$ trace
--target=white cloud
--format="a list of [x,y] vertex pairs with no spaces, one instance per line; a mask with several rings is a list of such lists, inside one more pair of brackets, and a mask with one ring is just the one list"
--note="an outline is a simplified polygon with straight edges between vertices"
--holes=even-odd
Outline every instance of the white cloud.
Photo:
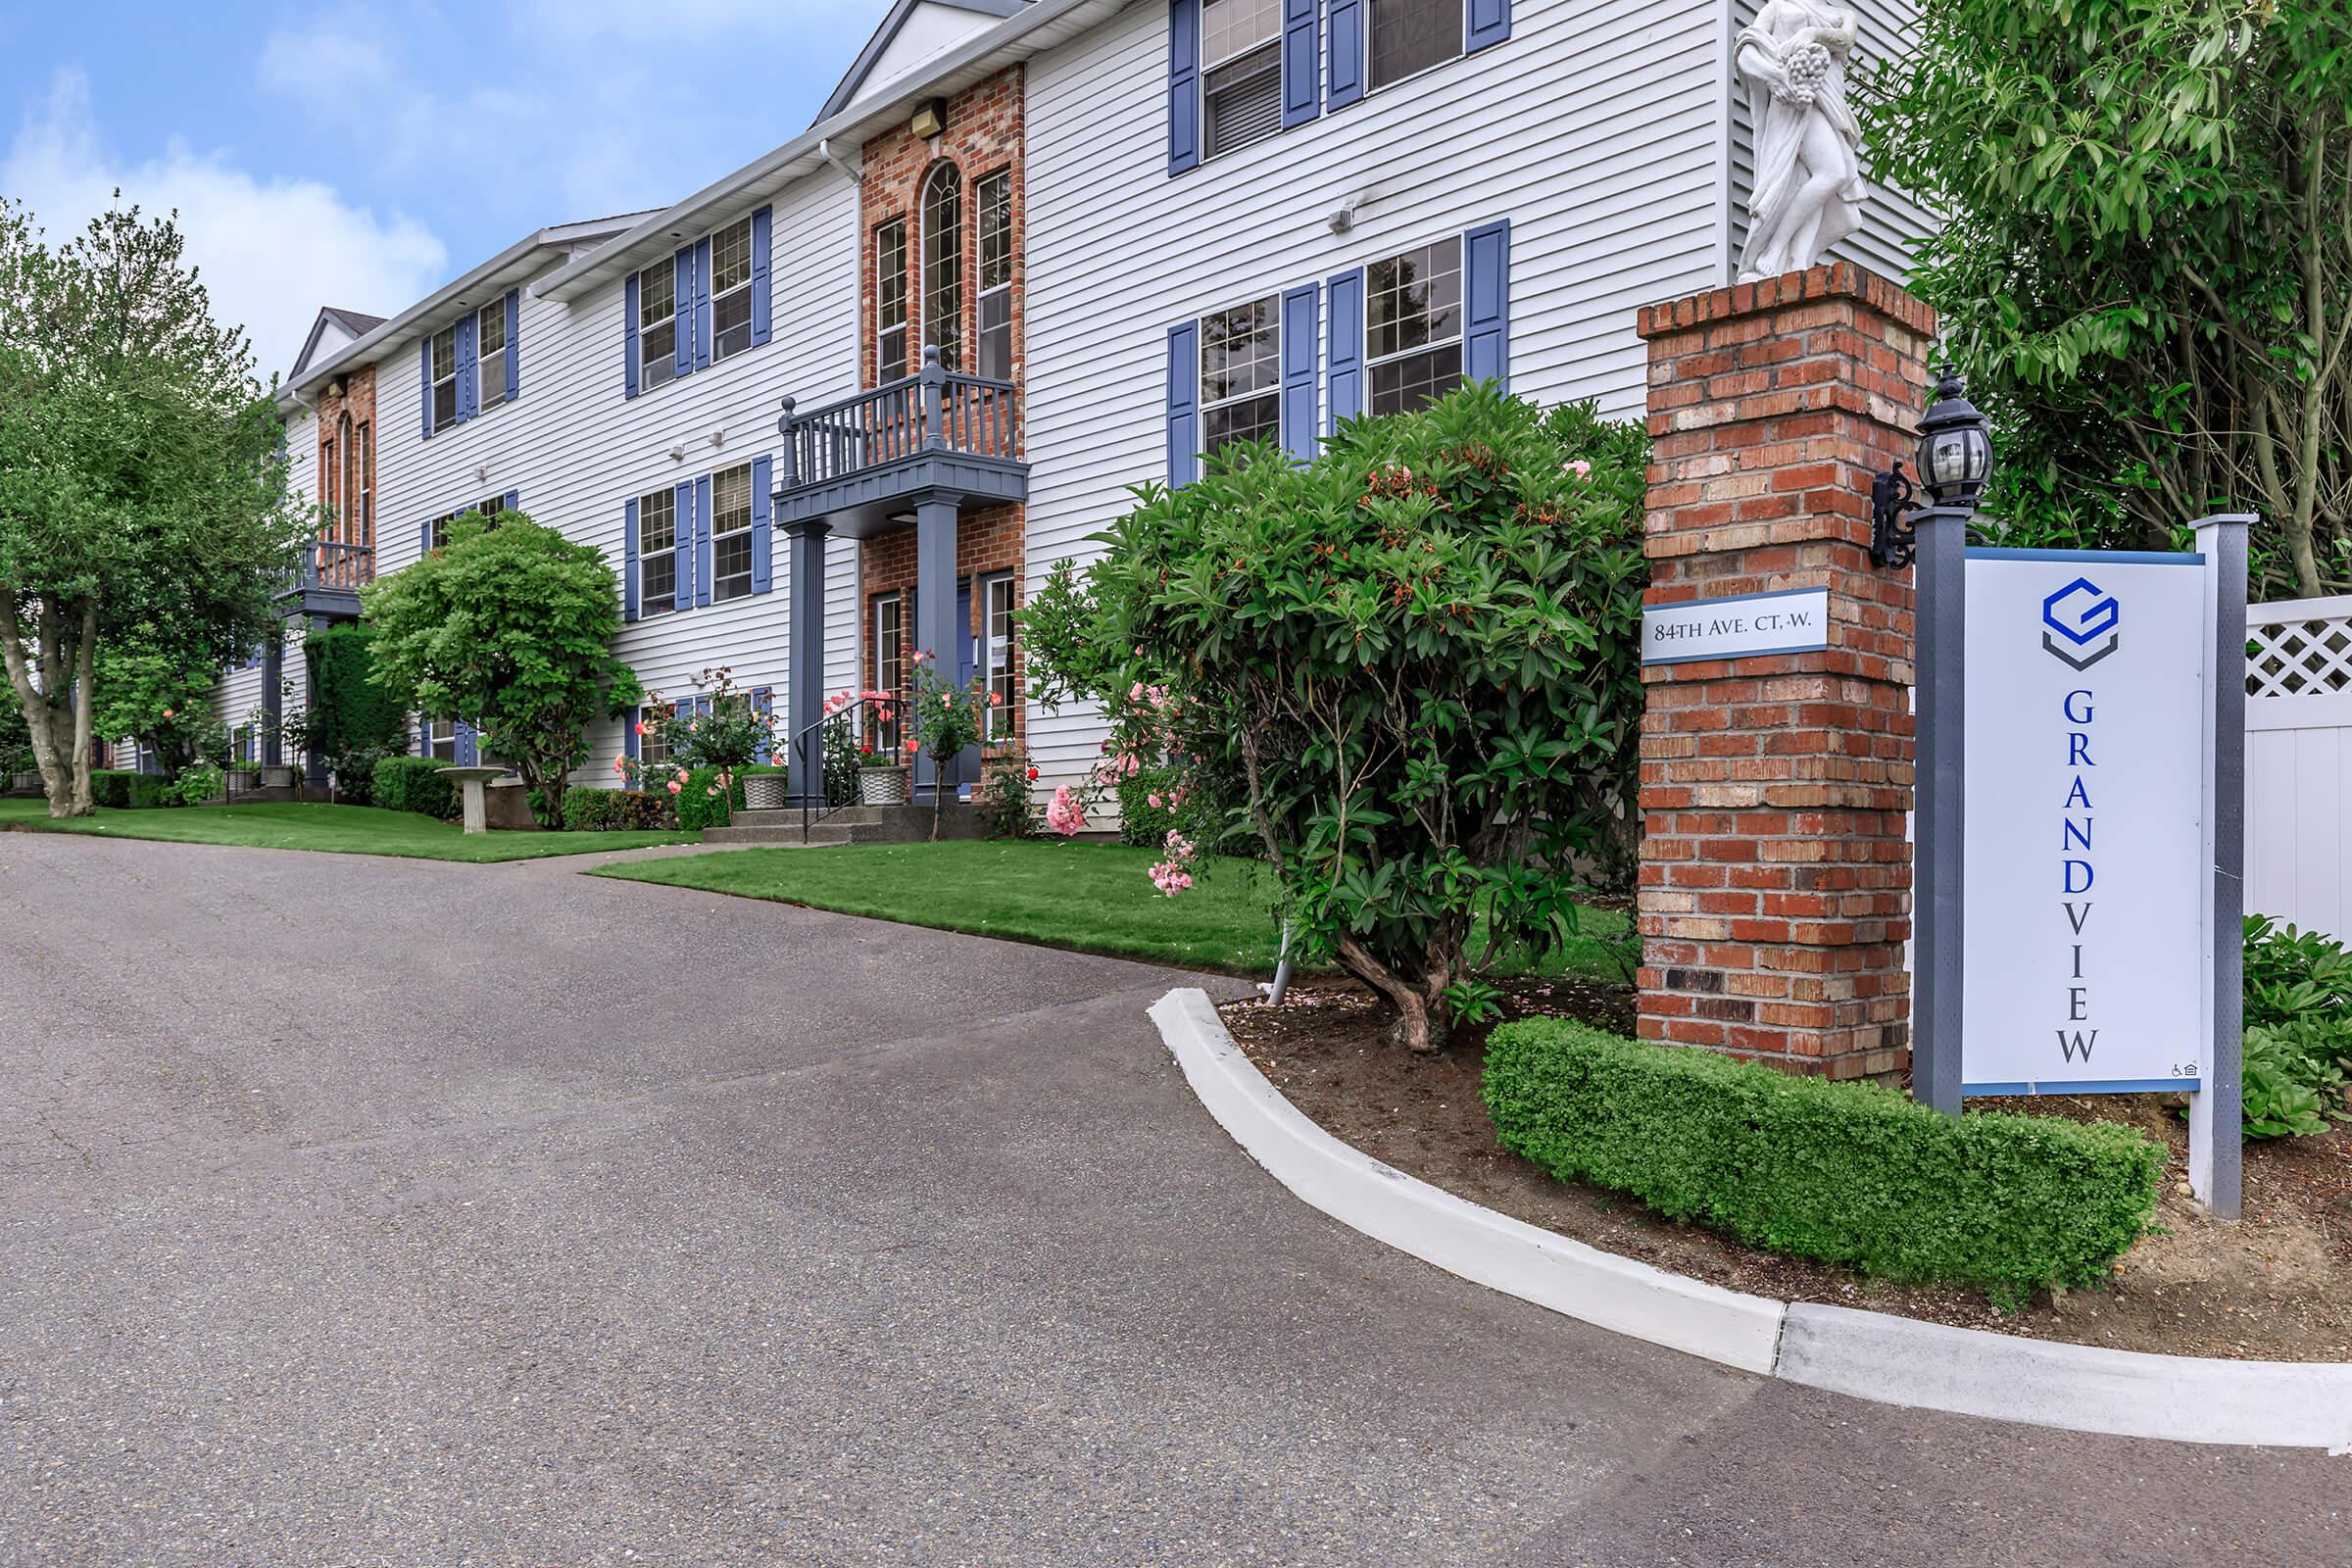
[[121,196],[157,215],[177,208],[188,260],[199,269],[218,320],[243,323],[251,337],[261,379],[289,369],[319,306],[326,304],[388,316],[436,287],[448,265],[447,247],[422,224],[397,212],[380,219],[371,208],[348,205],[332,186],[313,179],[256,179],[219,152],[201,153],[174,138],[160,155],[133,164],[103,148],[94,129],[88,78],[76,69],[58,70],[46,101],[30,110],[0,167],[0,191],[28,208],[57,244]]

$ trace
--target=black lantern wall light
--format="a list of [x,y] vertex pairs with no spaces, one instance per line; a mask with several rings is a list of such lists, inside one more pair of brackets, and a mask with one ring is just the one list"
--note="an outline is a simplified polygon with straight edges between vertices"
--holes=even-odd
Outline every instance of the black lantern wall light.
[[[1947,365],[1941,372],[1934,400],[1920,423],[1916,463],[1932,505],[1973,511],[1981,499],[1993,467],[1988,418],[1966,398],[1964,380]],[[1911,564],[1917,549],[1915,487],[1899,464],[1873,479],[1871,559],[1880,566],[1896,570]]]

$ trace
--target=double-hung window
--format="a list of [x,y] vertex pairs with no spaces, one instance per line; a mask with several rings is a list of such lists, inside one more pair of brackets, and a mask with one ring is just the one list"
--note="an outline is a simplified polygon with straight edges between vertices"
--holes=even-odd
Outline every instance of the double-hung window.
[[435,433],[457,422],[459,408],[457,327],[453,324],[432,335],[430,340],[431,397],[431,428]]
[[713,363],[750,348],[753,342],[753,220],[747,217],[714,232],[710,239],[710,274],[709,286],[712,326],[710,357]]
[[332,535],[334,525],[340,522],[341,507],[341,495],[338,489],[337,442],[332,436],[321,443],[319,462],[320,485],[320,504],[329,520],[328,536]]
[[1464,0],[1369,0],[1369,85],[1375,90],[1461,55],[1464,51]]
[[927,348],[937,348],[942,369],[961,369],[963,261],[962,195],[960,174],[953,165],[941,165],[925,183],[921,214],[923,228],[923,340]]
[[977,344],[977,372],[981,377],[1004,380],[1011,377],[1012,342],[1011,309],[1012,281],[1012,232],[1009,172],[998,172],[974,183],[978,245]]
[[908,258],[906,220],[902,218],[892,220],[876,229],[876,290],[875,301],[876,385],[884,385],[908,374]]
[[492,495],[469,507],[443,514],[433,519],[430,534],[430,547],[437,550],[447,546],[451,524],[459,517],[474,512],[480,514],[492,528],[497,527],[496,518],[505,509],[504,496]]
[[1210,456],[1225,446],[1279,432],[1280,416],[1279,296],[1270,296],[1201,318],[1200,324],[1201,453]]
[[677,285],[675,257],[663,259],[643,269],[639,275],[639,385],[648,390],[672,378],[675,372]]
[[1461,243],[1458,235],[1370,264],[1365,274],[1366,350],[1370,414],[1379,416],[1411,411],[1459,387],[1463,373],[1463,331]]
[[642,708],[638,711],[641,720],[653,720],[646,723],[644,732],[638,739],[638,755],[641,767],[646,768],[663,767],[668,762],[670,755],[666,728],[657,720],[667,709]]
[[890,695],[889,715],[876,722],[869,745],[895,756],[901,744],[902,724],[899,710],[906,697],[906,673],[903,599],[898,593],[879,595],[873,602],[873,622],[875,689]]
[[994,741],[1013,734],[1019,694],[1013,664],[1014,580],[1009,572],[982,579],[982,608],[981,667],[990,701],[984,716],[985,738]]
[[716,473],[712,479],[711,525],[712,564],[711,600],[715,602],[751,594],[753,585],[753,468],[747,465]]
[[503,297],[480,309],[476,316],[476,335],[478,374],[478,392],[477,411],[486,411],[508,399],[507,362],[506,305]]
[[1283,125],[1283,0],[1206,0],[1201,9],[1201,86],[1206,133],[1204,156],[1211,158],[1275,134]]
[[426,755],[435,760],[455,761],[458,756],[457,730],[454,719],[444,717],[425,720],[426,738]]
[[677,519],[674,490],[663,486],[639,498],[638,548],[641,574],[639,615],[650,616],[678,609],[676,571]]
[[358,452],[357,463],[359,544],[372,549],[372,447],[370,422],[361,422],[356,429]]

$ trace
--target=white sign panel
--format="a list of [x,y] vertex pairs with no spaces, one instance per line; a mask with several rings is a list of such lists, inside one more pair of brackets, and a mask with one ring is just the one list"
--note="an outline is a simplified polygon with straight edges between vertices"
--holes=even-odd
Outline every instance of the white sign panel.
[[2205,574],[2201,556],[1971,550],[1966,564],[1963,1079],[1967,1095],[2201,1088],[2207,881],[2201,819],[2205,808]]
[[1644,608],[1642,649],[1643,664],[1666,664],[1782,653],[1817,651],[1828,647],[1829,600],[1827,588],[1808,588],[1694,601]]

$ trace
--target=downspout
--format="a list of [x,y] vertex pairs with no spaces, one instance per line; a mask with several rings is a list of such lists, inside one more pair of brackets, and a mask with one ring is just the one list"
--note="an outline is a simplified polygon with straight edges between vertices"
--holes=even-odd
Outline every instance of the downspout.
[[855,184],[861,183],[861,170],[847,163],[832,151],[829,137],[821,138],[817,150],[821,159],[841,172]]

